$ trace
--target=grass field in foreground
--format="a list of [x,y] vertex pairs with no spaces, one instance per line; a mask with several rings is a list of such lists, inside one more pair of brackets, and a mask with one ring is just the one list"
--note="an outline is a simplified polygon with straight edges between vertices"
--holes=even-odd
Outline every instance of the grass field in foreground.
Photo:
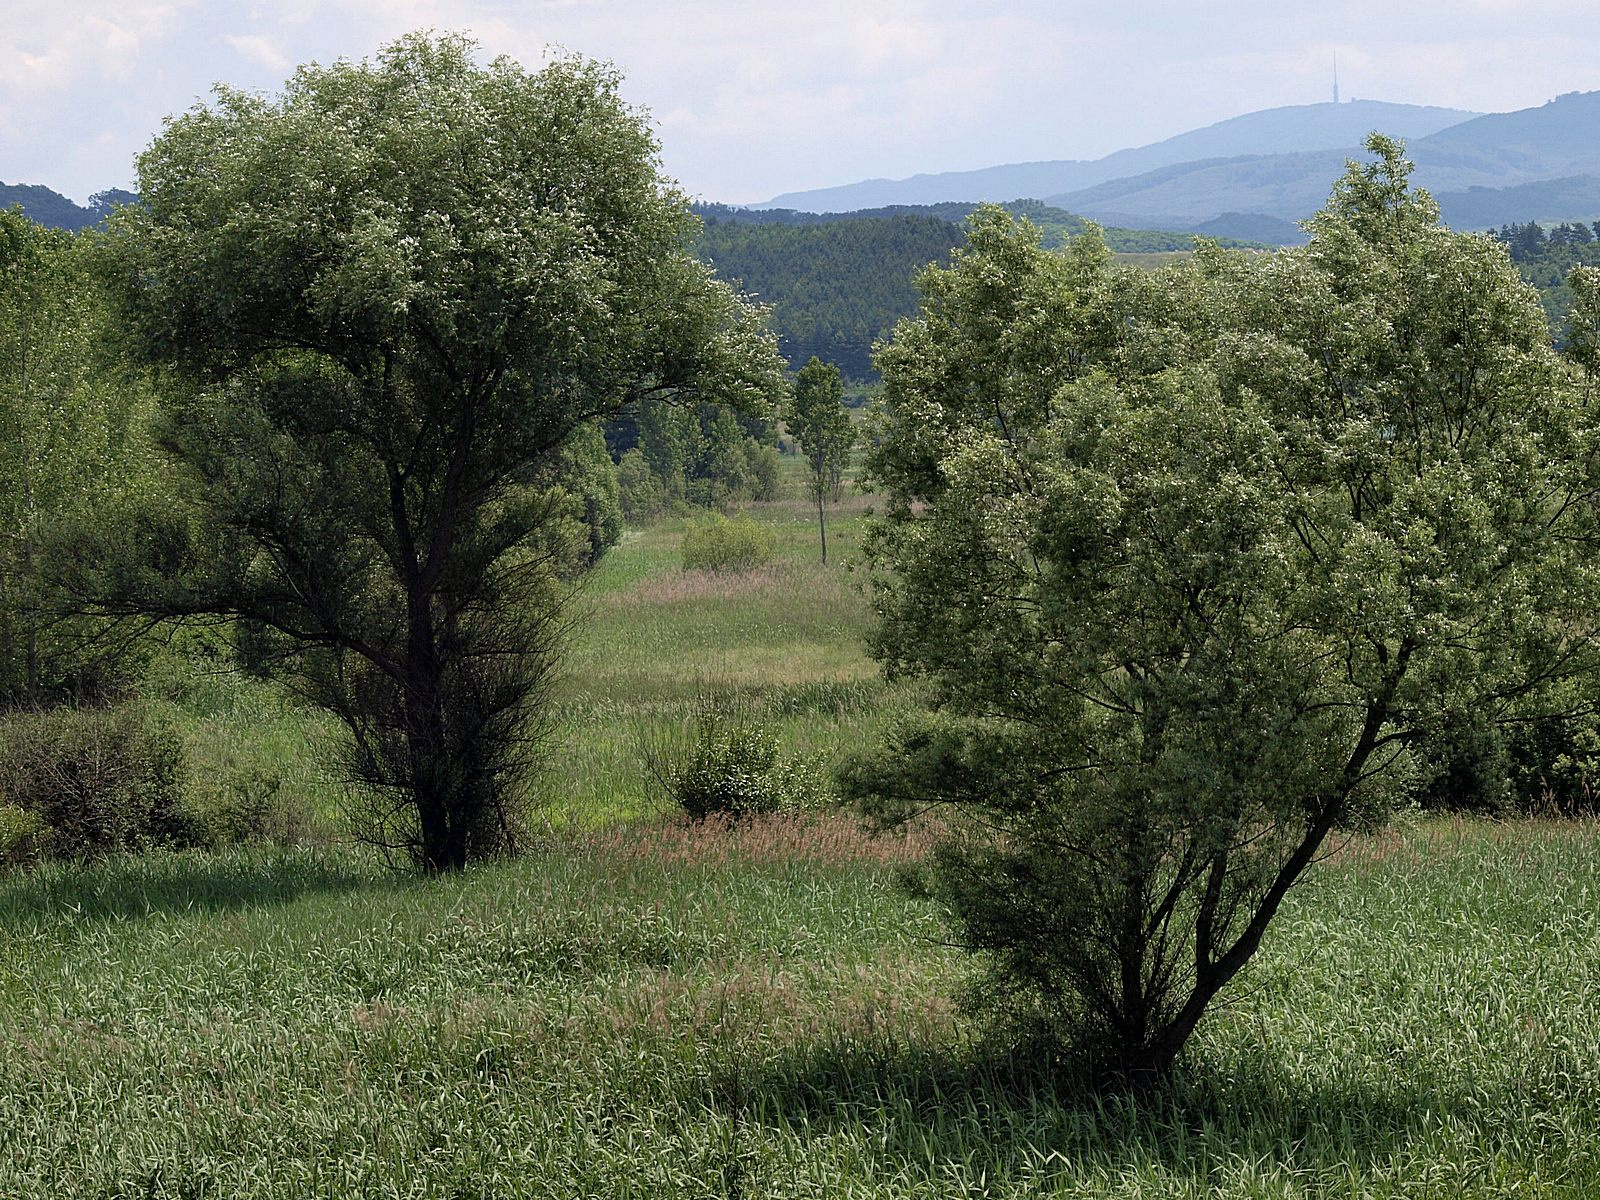
[[[761,509],[784,545],[776,565],[734,581],[677,570],[678,521],[630,535],[590,580],[557,715],[568,738],[545,780],[556,828],[528,857],[437,880],[414,879],[337,848],[166,855],[0,876],[0,1197],[957,1197],[1592,1197],[1600,1194],[1600,826],[1418,822],[1349,845],[1294,894],[1245,978],[1196,1038],[1172,1095],[1141,1102],[1086,1092],[1038,1062],[991,1048],[956,1007],[964,968],[932,910],[893,885],[917,842],[870,840],[842,816],[699,830],[652,818],[639,749],[684,727],[702,694],[738,692],[775,727],[789,750],[830,761],[871,739],[908,699],[878,681],[862,649],[866,603],[840,565],[819,566],[809,510],[794,502]],[[273,785],[323,810],[333,795],[307,748],[318,721],[248,679],[180,671],[152,688],[184,720],[203,786],[226,791]],[[856,532],[859,502],[829,537],[843,559]]]
[[47,868],[0,883],[0,1194],[9,1197],[249,1197],[1572,1196],[1600,1195],[1600,831],[1595,825],[1426,823],[1352,845],[1295,895],[1233,1000],[1201,1031],[1174,1095],[1145,1103],[1081,1092],[1040,1065],[987,1051],[952,1004],[961,971],[931,912],[892,887],[894,863],[917,846],[869,840],[838,819],[726,829],[620,825],[452,879],[418,880],[335,855],[277,851],[122,860],[90,869]]

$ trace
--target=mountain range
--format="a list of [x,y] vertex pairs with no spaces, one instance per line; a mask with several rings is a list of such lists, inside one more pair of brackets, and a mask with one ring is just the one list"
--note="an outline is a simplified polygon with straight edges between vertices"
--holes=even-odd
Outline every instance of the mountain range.
[[[1282,244],[1305,239],[1297,224],[1320,208],[1348,159],[1365,159],[1364,138],[1373,130],[1404,139],[1416,167],[1413,181],[1433,192],[1449,225],[1478,229],[1530,221],[1594,221],[1600,210],[1600,92],[1573,92],[1533,108],[1488,115],[1456,109],[1364,100],[1282,107],[1251,113],[1098,159],[1033,162],[891,180],[881,179],[782,195],[743,210],[749,220],[763,210],[832,214],[1025,199],[1126,230],[1165,230]],[[43,186],[0,184],[0,208],[19,203],[28,216],[47,224],[76,229],[99,221],[114,204],[135,199],[126,193],[101,193],[81,207]]]
[[782,195],[752,207],[837,212],[894,205],[923,205],[951,201],[1004,201],[1020,198],[1041,199],[1185,163],[1238,156],[1291,153],[1308,149],[1357,146],[1374,127],[1407,138],[1422,137],[1479,115],[1469,111],[1355,100],[1343,104],[1318,104],[1277,108],[1243,115],[1141,147],[1122,150],[1097,160],[1050,161],[998,166],[977,170],[917,176],[897,181],[878,179],[837,187]]
[[1568,93],[1538,107],[1506,113],[1482,114],[1453,109],[1362,101],[1284,107],[1252,113],[1093,161],[1038,162],[864,183],[782,195],[756,207],[834,212],[894,205],[1029,198],[1108,224],[1131,228],[1183,229],[1284,243],[1301,238],[1295,224],[1319,208],[1347,160],[1366,158],[1361,142],[1373,130],[1404,139],[1415,166],[1414,182],[1434,192],[1446,221],[1460,228],[1480,228],[1527,220],[1592,220],[1600,209],[1600,92]]

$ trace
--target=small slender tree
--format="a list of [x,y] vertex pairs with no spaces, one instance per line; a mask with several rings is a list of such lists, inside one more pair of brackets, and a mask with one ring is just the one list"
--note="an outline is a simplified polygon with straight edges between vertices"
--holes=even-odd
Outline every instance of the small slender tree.
[[785,421],[808,463],[807,490],[817,507],[821,540],[821,561],[827,563],[825,501],[838,501],[842,493],[844,471],[848,466],[855,439],[855,432],[843,403],[842,379],[839,370],[813,356],[797,375]]
[[16,208],[0,211],[0,708],[86,701],[101,696],[126,673],[134,630],[73,613],[73,600],[57,587],[54,552],[63,528],[86,524],[112,528],[121,497],[132,491],[155,492],[160,486],[151,476],[153,449],[145,428],[151,400],[148,389],[118,374],[104,344],[110,308],[90,269],[87,240],[35,224]]
[[851,772],[849,788],[886,819],[944,805],[969,818],[935,860],[931,879],[966,943],[989,963],[992,1002],[1022,1004],[1057,1036],[1099,1050],[1128,1078],[1161,1079],[1213,1001],[1251,960],[1287,895],[1339,831],[1380,822],[1418,786],[1422,764],[1412,751],[1432,730],[1468,715],[1534,714],[1598,670],[1600,425],[1592,398],[1552,349],[1540,303],[1493,241],[1440,228],[1432,199],[1409,188],[1400,146],[1377,137],[1371,164],[1351,166],[1301,249],[1257,259],[1203,247],[1190,263],[1152,276],[1112,268],[1092,236],[1053,256],[996,209],[980,213],[952,268],[926,276],[924,310],[881,353],[887,423],[868,464],[889,501],[867,544],[880,623],[874,647],[890,673],[924,677],[938,708]]
[[566,56],[531,74],[505,58],[480,68],[467,39],[409,35],[367,62],[301,67],[278,98],[218,88],[214,102],[173,119],[140,160],[140,201],[112,217],[106,266],[121,295],[132,347],[161,373],[163,438],[181,494],[99,553],[106,564],[91,588],[108,609],[232,618],[253,635],[258,656],[347,727],[349,760],[369,802],[368,836],[409,851],[426,871],[450,869],[509,847],[539,741],[570,571],[594,544],[563,481],[582,466],[570,443],[590,423],[651,397],[768,406],[781,387],[781,362],[759,316],[687,252],[693,221],[685,199],[662,178],[647,121],[621,101],[612,68]]

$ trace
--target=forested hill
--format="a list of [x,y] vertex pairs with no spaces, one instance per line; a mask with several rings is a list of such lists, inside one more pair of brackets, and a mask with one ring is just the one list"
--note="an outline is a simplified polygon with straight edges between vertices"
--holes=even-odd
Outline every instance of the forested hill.
[[1576,266],[1600,266],[1600,221],[1587,224],[1576,222],[1558,224],[1548,229],[1536,222],[1531,221],[1521,224],[1511,223],[1489,232],[1508,246],[1509,255],[1523,277],[1539,291],[1558,343],[1564,339],[1573,297],[1567,283],[1569,273]]
[[823,223],[749,223],[708,219],[695,249],[702,258],[712,263],[720,275],[773,307],[773,321],[785,357],[796,368],[814,355],[837,366],[845,376],[859,380],[871,376],[870,348],[874,339],[887,332],[899,317],[916,311],[918,299],[914,282],[916,274],[931,262],[944,261],[963,236],[957,224],[928,215],[895,216]]
[[[737,208],[718,204],[695,205],[695,211],[708,224],[734,222],[742,224],[795,226],[828,224],[906,216],[931,217],[960,227],[977,206],[976,202],[949,202],[925,205],[896,205],[839,213],[821,213],[782,209]],[[1056,248],[1068,238],[1083,233],[1091,223],[1073,212],[1032,199],[1017,199],[998,205],[1018,217],[1025,217],[1042,230],[1046,247]],[[1109,249],[1116,253],[1147,253],[1192,249],[1196,232],[1189,230],[1169,230],[1102,226],[1102,233]],[[1220,235],[1221,244],[1239,247],[1256,247],[1261,243]]]
[[[845,377],[860,381],[874,376],[869,355],[873,340],[889,332],[898,319],[917,312],[916,274],[930,263],[946,261],[951,250],[964,240],[963,223],[974,204],[954,203],[929,206],[901,206],[844,214],[818,214],[793,211],[736,209],[718,205],[696,206],[705,226],[695,249],[727,279],[771,306],[782,350],[792,367],[802,366],[812,355],[838,366]],[[1047,246],[1055,246],[1087,229],[1087,222],[1073,214],[1032,201],[1016,201],[1003,206],[1039,226]],[[1190,249],[1193,234],[1107,228],[1104,233],[1109,248],[1117,252],[1152,252]]]
[[0,183],[0,211],[18,205],[26,217],[42,225],[74,231],[93,225],[104,219],[114,207],[137,200],[132,193],[117,189],[96,193],[86,207],[78,205],[68,198],[42,185]]

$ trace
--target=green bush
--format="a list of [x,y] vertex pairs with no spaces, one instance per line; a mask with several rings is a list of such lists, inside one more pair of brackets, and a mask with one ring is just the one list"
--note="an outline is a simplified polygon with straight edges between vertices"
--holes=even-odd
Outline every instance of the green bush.
[[1417,804],[1425,810],[1498,815],[1513,807],[1514,799],[1509,778],[1509,761],[1504,730],[1495,722],[1460,716],[1441,725],[1417,748],[1424,781],[1417,794]]
[[730,519],[719,514],[713,514],[704,519],[692,522],[685,531],[682,548],[683,565],[685,569],[730,572],[746,571],[763,565],[771,560],[775,547],[775,536],[771,530],[745,517]]
[[782,497],[783,483],[781,459],[776,447],[760,442],[753,438],[746,438],[745,451],[748,473],[752,483],[751,499],[758,501],[773,501]]
[[781,755],[778,740],[754,716],[725,705],[702,703],[697,714],[693,739],[687,749],[677,754],[654,753],[647,756],[652,774],[678,807],[696,821],[715,815],[734,817],[818,808],[830,799],[825,773],[807,759]]
[[1433,775],[1418,797],[1419,805],[1426,810],[1474,813],[1495,816],[1507,814],[1573,816],[1600,811],[1600,758],[1595,720],[1592,716],[1550,715],[1492,723],[1463,718],[1438,730],[1420,747],[1420,756]]
[[0,804],[0,866],[11,865],[28,862],[37,856],[39,837],[45,830],[44,822],[35,814],[7,804]]
[[198,841],[211,846],[257,843],[284,846],[301,845],[316,841],[318,836],[314,811],[308,801],[285,788],[281,771],[268,764],[248,762],[222,764],[209,778],[191,789],[188,804]]
[[198,832],[182,806],[187,764],[175,729],[138,703],[100,710],[59,709],[11,715],[0,722],[0,804],[32,818],[29,838],[44,857],[86,858],[118,850],[191,843]]

